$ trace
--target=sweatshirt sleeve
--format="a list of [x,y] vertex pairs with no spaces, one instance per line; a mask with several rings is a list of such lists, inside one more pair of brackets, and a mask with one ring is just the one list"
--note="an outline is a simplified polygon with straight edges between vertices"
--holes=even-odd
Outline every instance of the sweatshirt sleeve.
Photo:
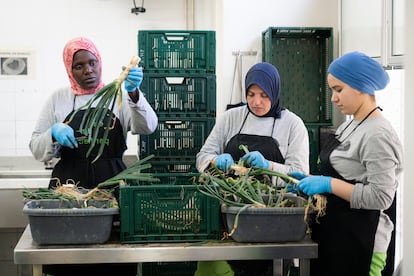
[[355,184],[352,194],[350,204],[352,208],[360,209],[370,209],[383,210],[387,209],[391,206],[398,184],[399,175],[402,169],[401,164],[402,155],[399,142],[391,135],[384,130],[382,133],[377,133],[373,135],[367,140],[362,142],[359,153],[361,157],[361,165],[365,169],[364,176],[360,183]]
[[149,134],[153,133],[156,129],[158,124],[158,118],[155,112],[148,102],[143,93],[140,90],[139,95],[139,99],[137,103],[133,102],[125,92],[124,97],[128,98],[128,104],[130,108],[131,115],[130,128],[132,134]]
[[53,141],[51,132],[51,128],[53,124],[57,122],[54,111],[54,106],[53,99],[52,97],[47,100],[41,111],[32,134],[31,139],[29,143],[29,147],[35,159],[43,162],[51,160],[56,154],[57,150],[55,150],[57,146]]
[[293,171],[299,171],[308,174],[309,172],[309,137],[307,129],[303,122],[299,117],[294,114],[290,112],[288,116],[284,119],[286,122],[283,127],[284,136],[288,137],[287,142],[287,147],[285,157],[285,162],[284,164],[273,162],[273,170],[281,173],[286,174]]

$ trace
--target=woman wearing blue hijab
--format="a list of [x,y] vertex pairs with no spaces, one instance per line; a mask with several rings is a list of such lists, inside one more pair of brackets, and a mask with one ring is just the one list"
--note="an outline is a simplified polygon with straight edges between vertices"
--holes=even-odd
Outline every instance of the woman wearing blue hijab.
[[[280,97],[281,89],[279,71],[270,63],[262,62],[256,64],[250,68],[245,77],[246,97],[247,104],[227,110],[217,122],[197,155],[196,162],[198,170],[203,173],[213,161],[218,168],[224,171],[228,171],[231,165],[240,160],[244,160],[246,165],[269,169],[283,173],[298,171],[309,173],[309,138],[307,130],[301,118],[280,105]],[[268,275],[266,270],[269,266],[252,266],[250,262],[240,262],[251,268],[247,275]],[[240,145],[247,145],[249,150],[247,154],[240,149]],[[275,178],[270,185],[277,185],[285,183],[277,183]],[[272,266],[270,261],[270,271]]]
[[[200,172],[204,171],[212,161],[220,169],[226,172],[235,161],[242,160],[248,165],[270,169],[283,173],[295,171],[309,172],[309,139],[306,127],[300,117],[281,106],[280,101],[280,78],[278,70],[272,64],[264,62],[253,65],[246,75],[245,81],[247,105],[233,108],[226,111],[218,120],[197,156],[197,167]],[[248,145],[249,153],[247,154],[238,147],[242,145]]]
[[289,174],[301,180],[297,185],[298,189],[308,195],[321,194],[325,195],[327,200],[326,214],[318,219],[312,226],[312,239],[318,243],[318,259],[311,260],[311,275],[316,276],[334,275],[339,276],[380,276],[386,264],[387,254],[394,225],[392,219],[386,210],[392,206],[402,168],[402,145],[392,126],[383,116],[375,101],[375,91],[384,89],[389,81],[388,75],[378,62],[359,52],[350,52],[333,61],[329,67],[327,79],[332,92],[331,101],[346,115],[352,115],[353,119],[343,123],[321,148],[320,157],[320,169],[322,176],[308,176],[296,172]]

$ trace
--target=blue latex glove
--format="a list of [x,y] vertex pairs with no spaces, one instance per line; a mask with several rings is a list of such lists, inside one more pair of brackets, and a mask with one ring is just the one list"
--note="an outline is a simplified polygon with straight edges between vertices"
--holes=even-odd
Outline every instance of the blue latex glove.
[[137,90],[140,85],[143,79],[143,72],[142,68],[132,67],[130,70],[128,75],[124,82],[125,90],[128,92],[133,92]]
[[298,171],[294,171],[292,172],[287,173],[287,175],[292,177],[298,180],[302,180],[302,179],[307,177],[309,176],[304,173]]
[[258,151],[254,151],[247,153],[243,156],[242,156],[240,160],[245,161],[247,165],[260,168],[269,169],[270,165],[269,161],[265,159],[263,155]]
[[[308,177],[308,175],[302,172],[296,171],[291,172],[287,173],[287,175],[297,180],[301,180],[307,177]],[[287,192],[295,193],[299,193],[301,192],[297,189],[297,185],[294,183],[287,184],[286,182],[287,188]]]
[[51,129],[52,135],[54,138],[60,145],[68,147],[73,149],[74,147],[78,149],[78,144],[75,138],[74,134],[74,130],[70,126],[63,123],[55,123],[52,127]]
[[315,194],[330,193],[332,192],[331,185],[331,181],[332,177],[328,176],[308,176],[299,181],[299,182],[296,186],[298,190],[310,196]]
[[215,163],[218,168],[223,171],[227,171],[229,170],[231,165],[235,163],[231,155],[227,153],[223,153],[225,154],[218,155],[215,159]]

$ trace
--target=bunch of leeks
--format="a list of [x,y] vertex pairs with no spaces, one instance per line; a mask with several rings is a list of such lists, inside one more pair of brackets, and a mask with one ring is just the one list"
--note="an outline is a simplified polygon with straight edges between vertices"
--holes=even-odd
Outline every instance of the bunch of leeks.
[[[92,98],[84,105],[74,111],[66,124],[73,120],[77,112],[81,110],[85,110],[79,129],[79,132],[86,137],[87,142],[90,144],[87,152],[86,157],[90,156],[93,150],[99,142],[99,147],[96,155],[92,162],[92,163],[99,159],[103,152],[109,132],[113,128],[116,121],[116,116],[119,112],[122,104],[122,92],[121,87],[128,75],[131,68],[136,66],[140,59],[138,56],[133,56],[129,64],[122,72],[119,77],[112,82],[106,85],[96,92]],[[100,130],[103,130],[103,135],[99,137]],[[118,110],[114,110],[116,106]]]

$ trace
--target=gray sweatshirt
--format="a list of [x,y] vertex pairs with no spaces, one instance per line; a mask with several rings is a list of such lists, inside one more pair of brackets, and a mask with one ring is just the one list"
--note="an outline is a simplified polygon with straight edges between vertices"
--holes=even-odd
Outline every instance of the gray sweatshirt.
[[[55,155],[55,149],[52,138],[51,131],[52,125],[59,122],[64,122],[66,116],[76,109],[84,105],[94,94],[77,96],[76,97],[70,88],[66,87],[55,91],[47,100],[42,109],[32,134],[29,146],[35,159],[43,162],[51,160]],[[127,138],[127,133],[129,130],[133,134],[149,134],[155,131],[158,123],[158,119],[156,114],[145,98],[142,92],[141,92],[137,103],[132,102],[126,92],[123,91],[121,108],[117,114],[122,126],[125,139]],[[116,106],[114,110],[118,110]]]
[[[350,135],[349,135],[355,127],[360,121],[353,121],[339,139],[341,141],[345,139],[339,147],[333,151],[330,157],[330,161],[335,170],[346,179],[356,181],[350,202],[350,207],[357,209],[381,210],[380,218],[375,239],[374,252],[386,252],[391,236],[393,228],[393,224],[388,216],[382,211],[388,209],[392,203],[402,170],[402,162],[403,156],[401,143],[396,133],[390,123],[382,116],[368,118]],[[337,130],[337,134],[341,133],[342,131],[349,122],[344,122]]]
[[210,161],[224,152],[224,148],[232,137],[240,132],[240,128],[242,134],[250,134],[266,136],[271,136],[278,142],[280,151],[285,160],[285,164],[280,164],[273,161],[273,170],[281,173],[285,173],[293,171],[309,172],[309,138],[307,130],[301,118],[295,114],[286,109],[281,112],[281,118],[275,119],[272,117],[258,117],[250,113],[247,118],[242,129],[243,121],[248,111],[247,105],[227,110],[223,114],[217,121],[214,127],[197,155],[196,160],[197,169],[201,172],[205,170],[208,166]]

